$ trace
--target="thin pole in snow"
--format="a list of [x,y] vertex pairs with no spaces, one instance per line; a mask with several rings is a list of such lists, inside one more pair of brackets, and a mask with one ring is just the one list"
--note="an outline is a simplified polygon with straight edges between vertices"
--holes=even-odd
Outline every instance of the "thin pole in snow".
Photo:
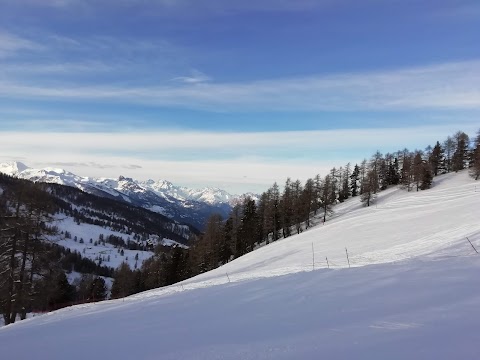
[[312,266],[314,271],[315,269],[315,261],[314,250],[314,246],[312,241]]
[[345,248],[346,252],[347,259],[349,267],[350,269],[350,264],[348,252],[347,248]]
[[328,256],[327,258],[326,256],[327,268],[329,268]]
[[470,244],[477,254],[479,253],[475,247],[469,239],[467,236],[466,238]]
[[226,273],[227,278],[229,283],[230,283],[230,279],[228,273]]

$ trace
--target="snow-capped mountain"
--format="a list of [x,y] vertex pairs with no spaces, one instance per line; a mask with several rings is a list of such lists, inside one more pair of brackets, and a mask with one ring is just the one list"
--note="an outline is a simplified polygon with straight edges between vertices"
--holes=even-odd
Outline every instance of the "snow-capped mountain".
[[148,180],[139,183],[142,187],[150,189],[160,194],[165,194],[178,200],[187,201],[187,200],[196,201],[207,203],[212,205],[222,203],[226,203],[230,204],[239,196],[230,194],[222,189],[208,187],[201,189],[192,189],[185,187],[176,186],[170,182],[165,180],[160,180],[156,181],[152,180]]
[[186,187],[177,186],[166,180],[155,180],[139,181],[128,177],[120,176],[119,179],[83,177],[61,169],[53,168],[33,169],[20,162],[9,162],[0,164],[0,172],[23,179],[39,182],[55,183],[75,187],[92,194],[124,201],[159,213],[178,221],[189,223],[201,229],[205,224],[208,217],[213,213],[219,213],[226,217],[232,207],[241,200],[244,196],[232,195],[225,191],[217,188],[190,189]]

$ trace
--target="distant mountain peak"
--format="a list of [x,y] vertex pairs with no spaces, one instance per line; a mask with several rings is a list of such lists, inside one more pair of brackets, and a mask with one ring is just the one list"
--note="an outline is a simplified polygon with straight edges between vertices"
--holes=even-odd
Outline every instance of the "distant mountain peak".
[[134,182],[133,178],[122,176],[124,175],[120,175],[118,179],[118,181],[133,182]]
[[5,173],[9,175],[16,175],[25,170],[29,169],[29,167],[23,163],[18,161],[10,161],[12,162],[8,162],[2,163],[0,165],[0,172]]
[[138,181],[132,178],[121,175],[116,179],[110,178],[95,178],[79,176],[65,170],[53,168],[33,169],[20,162],[10,162],[8,163],[0,163],[0,172],[28,180],[49,183],[53,183],[71,186],[96,195],[118,199],[149,209],[181,222],[188,222],[199,228],[203,227],[208,217],[213,213],[220,213],[224,216],[228,216],[230,209],[245,197],[230,194],[224,190],[214,187],[205,187],[201,189],[192,189],[181,186],[177,186],[166,180],[154,180]]

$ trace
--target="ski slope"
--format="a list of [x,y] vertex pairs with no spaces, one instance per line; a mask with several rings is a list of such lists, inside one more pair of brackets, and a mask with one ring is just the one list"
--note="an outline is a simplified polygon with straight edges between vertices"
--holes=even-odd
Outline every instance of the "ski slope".
[[[362,208],[355,198],[336,207],[334,216],[324,225],[320,224],[298,235],[272,243],[212,271],[175,285],[138,294],[125,299],[75,306],[23,321],[0,329],[0,346],[5,359],[83,359],[88,358],[147,359],[348,359],[478,359],[480,334],[479,288],[480,259],[466,239],[480,249],[480,185],[464,172],[437,177],[431,190],[418,192],[390,189],[379,194],[377,201],[369,208]],[[344,248],[348,249],[351,268],[349,268]],[[329,269],[325,257],[329,259]]]
[[465,237],[480,240],[480,184],[469,178],[466,172],[456,174],[448,174],[437,177],[433,188],[427,191],[415,192],[392,188],[378,194],[377,200],[368,208],[363,208],[357,197],[335,207],[335,215],[323,225],[318,219],[319,225],[300,234],[268,245],[261,248],[219,268],[185,282],[189,284],[205,281],[216,282],[228,273],[231,281],[288,274],[293,272],[313,270],[313,258],[315,258],[315,269],[327,267],[327,257],[331,268],[348,268],[346,252],[347,247],[351,267],[398,261],[418,256],[434,255],[443,252],[453,255],[470,254],[472,249]]

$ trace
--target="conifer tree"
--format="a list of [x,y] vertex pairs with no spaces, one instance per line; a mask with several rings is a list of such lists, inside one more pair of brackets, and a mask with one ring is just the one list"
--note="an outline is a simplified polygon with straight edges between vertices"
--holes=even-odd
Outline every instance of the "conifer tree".
[[314,204],[315,200],[314,201],[315,192],[314,188],[315,188],[313,179],[308,179],[305,184],[302,196],[302,206],[303,220],[307,229],[310,227],[310,215],[313,209]]
[[258,225],[257,208],[254,200],[249,197],[247,197],[244,202],[243,211],[243,215],[241,223],[240,232],[240,236],[243,240],[246,245],[247,252],[253,251],[256,243],[260,240],[258,236]]
[[341,186],[341,190],[339,192],[339,201],[342,202],[349,198],[350,196],[350,188],[351,166],[349,162],[345,167],[342,176]]
[[369,170],[367,174],[364,179],[364,182],[362,186],[363,190],[363,192],[361,196],[361,201],[364,205],[365,206],[369,207],[374,198],[376,193],[375,192],[377,177],[374,170]]
[[480,128],[477,133],[477,135],[474,142],[474,146],[472,154],[472,161],[471,159],[472,164],[469,171],[471,177],[472,176],[476,181],[480,178]]
[[111,297],[114,298],[126,297],[134,293],[135,291],[134,275],[128,264],[126,262],[122,262],[122,263],[119,267],[115,272],[114,276],[114,280],[111,291]]
[[459,131],[454,136],[456,142],[456,146],[455,151],[452,158],[452,170],[456,172],[463,170],[466,166],[468,155],[469,139],[468,135],[463,132]]
[[428,161],[432,170],[434,176],[438,175],[442,168],[443,159],[444,155],[444,151],[442,147],[439,142],[440,141],[437,141],[430,154]]
[[360,170],[358,164],[356,164],[352,173],[350,177],[350,186],[351,196],[354,197],[358,195],[358,185],[360,173]]
[[287,178],[285,185],[284,190],[281,201],[280,200],[282,231],[284,239],[285,238],[291,235],[290,228],[293,222],[294,204],[295,203],[292,188],[292,182],[290,178]]
[[294,207],[293,220],[297,234],[299,234],[302,230],[301,223],[302,225],[303,218],[302,214],[303,202],[302,196],[303,192],[303,187],[300,181],[298,179],[293,183],[292,188],[292,193],[294,200]]
[[443,145],[445,151],[444,166],[446,170],[447,173],[452,171],[452,161],[453,155],[455,151],[455,147],[456,145],[454,140],[452,137],[448,136]]
[[332,215],[333,211],[332,207],[336,199],[335,196],[335,192],[331,190],[334,185],[331,175],[326,175],[323,181],[322,186],[322,190],[320,194],[321,207],[323,211],[323,222],[325,223],[327,215]]

